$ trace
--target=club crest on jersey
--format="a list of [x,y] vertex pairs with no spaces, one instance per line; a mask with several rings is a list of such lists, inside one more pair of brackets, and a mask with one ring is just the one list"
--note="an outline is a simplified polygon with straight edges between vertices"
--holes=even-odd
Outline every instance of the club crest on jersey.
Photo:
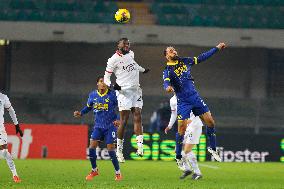
[[128,71],[126,72],[130,72],[134,70],[135,70],[135,64],[133,63],[130,64],[126,66],[123,66],[123,70]]
[[105,102],[109,102],[109,98],[107,98],[106,100],[105,98]]
[[184,64],[179,65],[181,66],[176,67],[174,71],[177,76],[180,76],[182,73],[187,71],[188,70],[186,65]]

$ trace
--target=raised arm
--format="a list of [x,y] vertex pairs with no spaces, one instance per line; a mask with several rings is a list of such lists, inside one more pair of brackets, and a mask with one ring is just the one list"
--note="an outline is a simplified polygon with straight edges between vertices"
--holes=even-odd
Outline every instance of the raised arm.
[[77,118],[83,116],[85,114],[86,114],[92,110],[93,106],[93,104],[91,94],[90,94],[88,99],[87,104],[81,111],[74,111],[73,115]]
[[206,60],[216,53],[218,51],[225,48],[226,47],[225,43],[220,43],[215,47],[213,48],[208,51],[205,52],[201,54],[197,57],[193,57],[193,64],[197,64]]

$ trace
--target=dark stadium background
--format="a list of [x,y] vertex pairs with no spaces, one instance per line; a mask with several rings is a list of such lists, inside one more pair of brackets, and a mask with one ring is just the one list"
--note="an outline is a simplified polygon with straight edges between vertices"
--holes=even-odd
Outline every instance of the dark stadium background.
[[[263,0],[236,0],[232,1],[218,0],[203,0],[127,1],[63,0],[58,1],[32,0],[25,1],[15,0],[1,0],[0,5],[0,39],[0,90],[8,95],[16,111],[20,123],[31,124],[74,124],[79,128],[81,124],[86,124],[92,129],[93,117],[91,113],[82,119],[73,119],[73,111],[81,109],[85,104],[89,92],[96,88],[96,77],[104,74],[107,59],[116,51],[116,41],[121,37],[128,37],[135,53],[135,59],[140,65],[152,69],[149,74],[140,76],[144,102],[143,113],[144,132],[149,134],[158,133],[161,137],[158,141],[159,145],[165,139],[174,140],[174,131],[168,137],[162,133],[169,119],[170,111],[168,102],[171,96],[166,94],[162,87],[162,71],[165,66],[163,51],[167,45],[174,45],[181,56],[195,56],[223,41],[229,47],[202,64],[193,67],[192,72],[198,90],[214,115],[217,125],[218,146],[228,152],[226,158],[235,161],[236,151],[267,152],[266,161],[281,161],[281,156],[284,156],[284,115],[284,16],[284,3],[280,0],[273,1]],[[129,8],[132,17],[130,23],[124,25],[115,23],[113,15],[117,8]],[[131,121],[127,130],[127,158],[134,149],[130,144],[133,128]],[[256,153],[248,159],[260,160],[260,156]],[[151,148],[155,141],[151,138],[146,142]],[[68,133],[65,137],[76,137],[76,133]],[[159,153],[167,154],[162,149],[158,149]],[[10,123],[8,114],[4,118]],[[39,159],[43,153],[39,153]]]

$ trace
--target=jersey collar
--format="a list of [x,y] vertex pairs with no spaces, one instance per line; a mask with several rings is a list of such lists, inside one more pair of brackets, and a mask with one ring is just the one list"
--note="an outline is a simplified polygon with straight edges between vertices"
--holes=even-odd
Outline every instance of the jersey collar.
[[105,96],[108,92],[108,90],[107,88],[105,92],[106,93],[100,94],[98,90],[97,89],[97,94],[101,97]]
[[122,56],[122,55],[117,49],[116,54],[119,55],[121,58]]
[[174,61],[176,62],[167,62],[167,65],[177,65],[178,64],[178,60]]

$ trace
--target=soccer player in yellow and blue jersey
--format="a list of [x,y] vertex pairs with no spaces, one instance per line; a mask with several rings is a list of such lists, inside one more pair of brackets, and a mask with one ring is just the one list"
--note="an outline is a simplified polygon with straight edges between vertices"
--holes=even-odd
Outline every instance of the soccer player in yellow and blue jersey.
[[215,122],[212,116],[208,107],[199,95],[195,88],[193,79],[191,75],[191,67],[204,61],[220,50],[226,47],[225,43],[220,43],[215,47],[208,51],[201,54],[197,57],[179,57],[177,51],[172,47],[168,47],[164,50],[164,54],[167,60],[168,60],[166,68],[163,72],[164,88],[167,92],[175,92],[178,100],[177,106],[178,120],[178,131],[179,135],[176,136],[176,158],[178,163],[182,156],[181,156],[183,136],[185,132],[190,116],[191,110],[195,116],[199,116],[206,126],[207,137],[208,137],[210,146],[208,150],[211,154],[217,161],[222,161],[216,148]]
[[120,122],[119,120],[119,116],[117,116],[116,111],[118,105],[115,91],[110,90],[104,82],[103,80],[103,76],[99,76],[97,79],[98,90],[95,90],[90,93],[87,103],[87,106],[83,108],[80,112],[75,110],[74,117],[80,117],[86,114],[92,110],[94,114],[95,118],[95,122],[93,131],[91,136],[89,148],[89,157],[92,167],[92,171],[87,175],[86,180],[91,180],[100,173],[98,171],[96,159],[97,159],[96,153],[96,149],[100,141],[105,140],[107,145],[108,152],[114,166],[116,175],[114,179],[118,181],[122,179],[122,176],[120,170],[119,163],[116,156],[115,149],[116,138],[117,128]]

